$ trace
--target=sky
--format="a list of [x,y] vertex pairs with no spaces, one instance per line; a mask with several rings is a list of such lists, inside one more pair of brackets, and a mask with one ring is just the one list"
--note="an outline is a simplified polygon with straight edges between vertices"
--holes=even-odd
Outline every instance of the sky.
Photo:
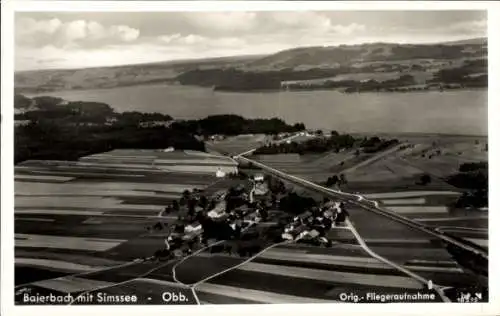
[[327,46],[345,44],[356,44],[369,42],[426,43],[456,40],[487,36],[487,11],[310,11],[256,12],[235,11],[227,12],[17,12],[15,16],[15,71],[41,69],[97,67],[185,59],[273,53],[286,49],[304,46]]

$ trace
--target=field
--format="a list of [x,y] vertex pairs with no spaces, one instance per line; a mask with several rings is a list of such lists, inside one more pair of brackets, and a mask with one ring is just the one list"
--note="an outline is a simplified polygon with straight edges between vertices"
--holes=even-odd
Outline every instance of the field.
[[[297,155],[299,154],[285,154],[252,156],[252,158],[267,165],[290,174],[324,185],[328,177],[342,173],[347,178],[347,183],[340,186],[340,190],[361,194],[366,198],[379,201],[379,205],[406,217],[416,220],[438,230],[460,237],[484,247],[488,248],[488,210],[469,209],[467,210],[450,207],[464,191],[445,182],[447,176],[457,172],[461,163],[470,162],[488,161],[487,139],[483,137],[412,134],[382,134],[383,138],[397,138],[404,147],[397,146],[375,154],[366,154],[354,155],[354,150],[335,153]],[[420,184],[420,179],[423,174],[430,174],[431,182],[425,185]],[[362,137],[371,135],[356,135]]]
[[[330,231],[327,236],[334,243],[330,249],[301,242],[263,243],[260,252],[244,256],[231,252],[215,250],[216,245],[204,248],[183,259],[150,262],[141,260],[164,246],[164,232],[149,232],[146,227],[161,222],[170,225],[176,221],[177,214],[163,214],[162,209],[186,189],[205,189],[205,195],[211,195],[241,182],[250,191],[249,181],[216,178],[212,167],[236,168],[231,160],[212,153],[135,151],[130,150],[111,152],[82,158],[77,162],[48,162],[30,161],[16,167],[15,244],[17,289],[27,288],[33,293],[57,293],[88,294],[100,292],[114,295],[135,292],[143,304],[166,304],[159,293],[170,291],[183,294],[186,299],[183,304],[281,303],[340,302],[340,294],[353,291],[380,291],[390,293],[425,291],[427,279],[441,286],[467,287],[480,285],[477,277],[461,267],[437,239],[381,216],[349,205],[349,222]],[[487,212],[478,213],[467,210],[450,210],[445,206],[461,192],[436,180],[424,188],[400,185],[421,166],[402,167],[402,159],[418,159],[421,155],[411,154],[427,145],[418,145],[415,150],[391,151],[348,165],[346,190],[357,190],[364,185],[370,190],[362,191],[366,198],[377,200],[380,206],[438,229],[487,247]],[[268,155],[255,158],[268,165],[301,177],[323,181],[339,163],[354,158],[353,151],[316,155]],[[238,140],[230,140],[236,151],[251,149],[260,138],[244,136]],[[395,170],[390,177],[379,174],[380,180],[370,182],[369,175],[384,165],[391,167]],[[184,172],[171,166],[196,166],[204,172]],[[257,225],[258,231],[265,232],[272,222]],[[269,221],[276,221],[281,212],[272,210]],[[323,199],[321,194],[310,192],[315,199]],[[74,304],[92,304],[96,302],[79,301]],[[386,186],[376,186],[383,181]],[[22,303],[20,295],[16,302]]]
[[[332,77],[317,79],[306,80],[288,81],[284,83],[291,84],[319,84],[323,83],[327,81],[342,81],[351,80],[361,82],[361,81],[374,80],[380,82],[397,79],[403,74],[398,71],[381,71],[379,72],[370,72],[358,73],[354,72],[352,73],[340,74],[336,76]],[[432,79],[434,74],[430,71],[408,71],[404,74],[410,75],[414,77],[417,84],[425,84],[426,80]]]
[[[102,272],[75,266],[86,273],[74,276],[66,275],[60,271],[58,275],[45,273],[45,277],[55,276],[59,278],[36,281],[29,286],[32,292],[43,293],[45,291],[63,293],[89,293],[126,294],[132,291],[145,304],[164,304],[159,293],[170,291],[184,294],[187,299],[184,304],[194,303],[195,298],[187,286],[191,284],[200,304],[269,303],[315,303],[340,302],[339,295],[346,291],[381,291],[389,293],[397,293],[403,289],[410,292],[418,290],[425,292],[423,284],[383,263],[371,257],[357,242],[349,227],[345,227],[331,233],[340,235],[332,248],[321,248],[304,244],[288,243],[272,244],[252,257],[242,258],[233,254],[221,253],[213,253],[209,248],[179,261],[150,263],[131,263]],[[455,273],[463,273],[458,270],[449,270]],[[103,287],[98,291],[94,289]],[[76,303],[89,304],[84,302]]]
[[[60,271],[84,271],[115,264],[142,256],[149,256],[163,245],[163,238],[146,233],[146,227],[158,222],[171,223],[176,219],[176,214],[160,216],[166,205],[179,198],[184,190],[205,189],[208,195],[235,184],[239,180],[217,179],[213,167],[220,167],[230,171],[235,170],[234,163],[223,157],[208,157],[192,152],[178,152],[134,151],[119,150],[111,152],[82,158],[79,162],[29,161],[15,167],[15,225],[16,265],[20,267],[42,267]],[[172,167],[177,167],[180,160],[183,166],[198,167],[198,172],[182,172]],[[36,273],[27,273],[18,282],[24,281],[32,277],[37,278]]]
[[270,136],[259,134],[256,135],[250,134],[248,135],[240,135],[236,136],[228,137],[222,140],[207,141],[206,146],[209,151],[211,150],[220,153],[226,153],[232,155],[236,155],[255,148],[260,147],[273,139]]
[[[488,161],[488,153],[485,149],[487,144],[486,139],[479,137],[408,137],[407,141],[415,146],[397,152],[381,160],[350,173],[345,173],[350,182],[345,189],[351,191],[366,193],[365,197],[375,199],[388,209],[437,229],[467,240],[488,248],[488,210],[469,209],[467,210],[450,207],[460,195],[462,190],[452,186],[445,182],[446,177],[457,172],[461,163],[470,162]],[[431,182],[426,185],[418,184],[421,174],[427,174],[431,176]]]

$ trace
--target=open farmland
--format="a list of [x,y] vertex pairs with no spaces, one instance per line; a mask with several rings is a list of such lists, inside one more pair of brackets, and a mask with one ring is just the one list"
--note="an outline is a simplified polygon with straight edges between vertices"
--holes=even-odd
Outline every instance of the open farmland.
[[206,142],[206,146],[209,151],[214,151],[220,153],[231,155],[234,155],[262,146],[273,139],[270,136],[259,134],[256,135],[250,134],[249,135],[245,135],[229,136],[222,140],[210,140]]
[[[188,299],[187,304],[192,303],[194,296],[190,295],[186,284],[194,284],[193,289],[201,304],[270,303],[316,303],[340,302],[340,294],[346,291],[382,291],[386,293],[397,293],[403,290],[411,292],[417,291],[426,292],[425,285],[388,265],[373,258],[359,245],[354,237],[349,240],[343,237],[330,248],[324,248],[294,243],[271,244],[260,252],[249,258],[241,258],[233,254],[213,252],[208,249],[179,261],[167,262],[163,264],[138,264],[122,267],[106,273],[93,272],[77,277],[63,277],[56,280],[39,281],[34,284],[34,290],[47,289],[64,293],[87,291],[95,293],[95,286],[104,286],[104,293],[124,293],[134,285],[134,290],[144,302],[161,304],[160,293],[165,290],[174,290],[183,293]],[[351,234],[349,227],[337,228],[345,236]]]
[[[164,261],[133,261],[150,255],[164,245],[165,234],[147,232],[145,227],[160,221],[169,225],[176,221],[177,214],[163,215],[162,208],[171,201],[179,198],[185,189],[205,188],[205,194],[211,195],[241,183],[245,191],[253,189],[249,181],[233,179],[217,179],[212,169],[196,173],[167,170],[170,166],[198,166],[231,164],[232,160],[212,154],[193,152],[167,152],[137,151],[118,151],[86,157],[75,163],[26,161],[15,173],[24,177],[16,179],[16,284],[30,283],[29,288],[36,293],[97,293],[97,288],[110,295],[127,293],[132,287],[144,304],[162,304],[161,291],[178,291],[188,297],[184,304],[278,303],[341,302],[340,293],[380,291],[386,293],[425,291],[427,279],[440,286],[453,287],[481,286],[476,276],[459,265],[440,240],[381,216],[349,205],[349,223],[331,229],[326,236],[332,243],[332,247],[320,247],[301,241],[274,242],[259,239],[259,250],[243,255],[223,247],[235,242],[224,242],[222,250],[213,250],[220,245],[194,249],[194,253],[183,258]],[[436,219],[461,218],[468,215],[449,212],[445,205],[460,193],[456,190],[434,190],[430,186],[425,190],[369,191],[365,197],[377,200],[380,206],[422,222],[437,223]],[[324,176],[330,174],[324,169],[354,154],[348,151],[318,155],[266,155],[264,163],[298,176]],[[434,225],[452,234],[460,234],[470,242],[485,243],[483,227],[450,225]],[[358,172],[400,159],[401,151],[394,151],[347,174],[350,185]],[[264,222],[257,225],[257,231],[266,231],[273,223]],[[316,191],[310,195],[320,200],[324,197]],[[30,169],[39,177],[30,178]],[[87,166],[90,175],[83,175]],[[276,220],[273,212],[269,220]],[[127,164],[132,166],[128,172]]]
[[[232,303],[236,299],[247,299],[251,303],[302,303],[341,302],[340,294],[347,291],[361,292],[371,290],[389,292],[397,292],[403,289],[411,292],[424,287],[421,283],[394,269],[390,266],[373,258],[360,247],[348,227],[336,229],[332,232],[333,236],[341,230],[340,238],[331,237],[336,242],[332,248],[324,248],[294,243],[287,243],[275,245],[225,273],[217,275],[197,284],[195,288],[200,297],[211,303]],[[352,238],[345,238],[350,234]]]
[[253,159],[277,169],[288,173],[297,176],[307,179],[311,181],[321,183],[326,181],[327,175],[331,174],[333,169],[337,167],[341,163],[352,158],[354,153],[350,151],[345,151],[337,153],[330,152],[323,154],[308,154],[304,155],[294,154],[258,155],[252,157]]
[[[170,224],[176,220],[177,214],[162,215],[163,209],[175,199],[179,199],[184,190],[206,189],[209,195],[237,184],[240,180],[216,179],[213,166],[235,170],[235,164],[225,157],[206,156],[195,152],[172,152],[117,150],[112,152],[85,157],[76,162],[52,161],[27,161],[15,167],[15,234],[16,267],[24,272],[15,283],[23,283],[47,274],[89,271],[126,262],[140,257],[149,256],[164,245],[163,237],[151,235],[145,228],[159,222]],[[174,168],[180,163],[184,166],[198,167],[201,172],[183,172]]]
[[[256,155],[251,158],[289,174],[318,183],[324,183],[330,175],[343,173],[347,180],[346,184],[341,185],[340,190],[362,194],[367,198],[379,201],[381,205],[392,211],[453,235],[487,248],[488,238],[487,230],[488,214],[487,210],[469,209],[458,209],[452,206],[464,190],[453,186],[446,182],[446,177],[457,172],[461,163],[484,161],[488,161],[487,141],[484,137],[464,136],[447,136],[404,134],[399,135],[382,135],[387,138],[399,138],[402,144],[378,153],[354,155],[354,150],[335,153],[298,155],[294,154]],[[425,174],[431,175],[430,183],[422,184],[421,177]]]
[[[455,208],[455,203],[464,190],[453,186],[446,182],[447,177],[457,172],[461,164],[468,162],[488,161],[487,141],[484,137],[462,136],[406,135],[386,135],[390,137],[397,137],[410,145],[394,152],[375,162],[359,167],[352,171],[345,172],[348,182],[341,190],[352,192],[358,192],[368,199],[377,200],[379,204],[387,209],[425,224],[436,229],[467,240],[483,247],[488,247],[488,213],[487,208],[481,210],[474,208],[469,209]],[[430,182],[425,184],[421,183],[421,177],[425,174],[430,175]]]

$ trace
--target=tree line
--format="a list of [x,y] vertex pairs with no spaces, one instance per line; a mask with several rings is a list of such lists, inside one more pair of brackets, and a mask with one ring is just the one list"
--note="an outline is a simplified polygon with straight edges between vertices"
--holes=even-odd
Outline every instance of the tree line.
[[303,142],[297,142],[293,141],[289,143],[270,144],[260,147],[253,154],[276,154],[295,153],[299,154],[314,153],[321,153],[333,150],[337,152],[343,149],[352,148],[356,142],[355,138],[347,134],[340,134],[335,131],[333,131],[330,137],[319,137],[307,140]]
[[263,119],[247,119],[237,115],[227,114],[225,115],[215,115],[209,116],[203,119],[196,120],[176,121],[172,126],[177,129],[187,131],[185,132],[194,131],[199,135],[209,136],[212,135],[230,135],[253,134],[266,134],[270,135],[274,134],[296,132],[305,130],[305,125],[302,123],[297,123],[293,125],[288,124],[282,120],[277,118]]
[[464,163],[460,165],[459,172],[448,177],[447,182],[452,185],[466,190],[458,199],[455,206],[460,208],[469,207],[474,207],[479,208],[488,206],[488,162],[478,162],[476,163]]
[[[253,133],[274,134],[304,130],[305,126],[301,123],[290,125],[279,119],[247,119],[234,115],[217,115],[197,120],[175,121],[169,115],[157,113],[129,112],[117,113],[108,104],[97,102],[64,102],[62,98],[48,97],[36,97],[31,99],[21,95],[15,95],[15,109],[25,110],[15,114],[15,120],[30,121],[27,125],[15,126],[15,164],[30,159],[75,160],[82,156],[88,155],[119,148],[136,149],[158,149],[172,147],[179,149],[185,149],[205,151],[205,144],[196,136],[217,134],[230,135]],[[148,126],[141,126],[142,122],[168,121],[170,125]]]

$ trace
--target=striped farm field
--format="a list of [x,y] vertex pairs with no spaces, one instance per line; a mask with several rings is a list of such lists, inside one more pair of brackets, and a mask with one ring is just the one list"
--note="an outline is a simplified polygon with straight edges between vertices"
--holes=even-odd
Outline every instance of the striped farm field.
[[387,199],[396,198],[394,199],[405,198],[415,197],[428,196],[436,195],[443,196],[459,196],[460,194],[459,192],[449,191],[427,191],[421,190],[423,191],[413,191],[395,192],[373,193],[367,194],[363,194],[364,197],[370,199]]
[[279,266],[267,264],[255,263],[250,263],[238,269],[244,271],[261,273],[303,279],[321,280],[323,281],[364,285],[403,288],[422,288],[422,284],[410,278],[401,276],[394,276],[382,275],[378,276],[375,274],[360,273],[329,271],[325,271],[318,269],[303,268],[286,266]]
[[[183,258],[152,260],[153,253],[165,247],[165,238],[179,213],[164,214],[163,209],[174,199],[179,198],[184,190],[203,189],[207,197],[241,183],[248,191],[253,187],[251,181],[226,178],[220,179],[215,176],[216,169],[231,170],[237,166],[230,159],[212,154],[188,151],[117,150],[82,158],[77,162],[26,162],[15,172],[25,178],[15,182],[15,223],[16,289],[29,288],[32,294],[98,292],[110,295],[136,293],[141,304],[164,304],[160,293],[172,291],[183,293],[188,300],[178,304],[326,303],[339,301],[340,294],[358,291],[393,293],[425,290],[427,278],[442,286],[460,286],[474,283],[471,274],[461,268],[439,240],[367,210],[349,206],[349,222],[329,231],[327,236],[332,242],[331,247],[315,246],[307,241],[273,243],[260,239],[259,248],[249,255],[240,256],[237,249],[195,246],[194,253]],[[412,190],[394,195],[390,190],[373,199],[379,200],[380,205],[406,216],[422,216],[431,220],[447,214],[447,209],[441,204],[441,196],[458,196],[429,188],[425,191]],[[321,168],[352,154],[348,152],[319,154],[309,161],[297,155],[264,157],[265,163],[290,173],[324,180],[329,171]],[[471,240],[485,239],[485,231],[453,227],[445,230],[458,233]],[[260,140],[256,135],[230,139],[235,147]],[[71,178],[64,182],[57,182],[49,177]],[[225,245],[242,246],[236,241],[227,241]],[[43,177],[29,179],[30,174]],[[444,226],[440,221],[434,227]]]
[[303,157],[297,154],[278,154],[276,155],[261,155],[253,156],[252,159],[253,159],[274,168],[292,175],[301,177],[308,180],[316,182],[322,182],[326,181],[327,176],[330,172],[327,163],[315,164],[314,161],[310,161],[307,156]]
[[126,240],[120,240],[96,238],[64,237],[45,235],[17,234],[16,232],[15,237],[15,247],[55,248],[62,249],[88,250],[89,251],[105,251],[114,247],[125,241]]
[[99,281],[76,277],[68,276],[63,278],[53,279],[34,282],[33,285],[65,293],[81,292],[104,286],[110,286],[113,284],[108,282],[103,281]]
[[448,210],[447,207],[443,206],[390,206],[389,209],[397,213],[402,214],[408,214],[415,213],[424,214],[431,213],[444,214],[448,214]]
[[53,195],[51,196],[41,196],[43,197],[36,196],[32,197],[24,196],[18,196],[15,200],[15,208],[24,208],[28,207],[33,208],[50,208],[55,207],[59,208],[70,207],[79,207],[99,209],[101,208],[117,210],[135,209],[149,211],[157,211],[161,210],[166,206],[162,205],[128,205],[122,204],[121,200],[112,198],[107,198],[83,196],[70,197]]
[[17,258],[15,261],[16,266],[26,266],[41,267],[48,268],[52,270],[62,271],[75,273],[82,272],[86,272],[98,270],[105,268],[103,267],[86,265],[57,260],[44,259],[28,258]]
[[[202,189],[213,190],[225,190],[236,180],[226,179],[221,180],[215,177],[215,169],[219,166],[233,168],[234,163],[229,158],[212,155],[208,157],[195,152],[187,153],[181,151],[165,152],[150,150],[118,150],[110,152],[84,157],[78,161],[27,161],[15,167],[15,233],[16,273],[17,283],[43,279],[42,277],[64,273],[88,272],[115,265],[119,265],[138,258],[152,256],[154,252],[164,246],[163,236],[152,236],[145,228],[160,222],[170,226],[178,216],[172,215],[159,217],[166,205],[179,198],[184,190]],[[76,284],[84,281],[78,280],[42,283],[33,286],[42,291],[81,289]],[[160,166],[192,168],[199,170],[195,174],[181,170],[160,170]]]
[[[176,301],[172,300],[167,304],[172,305],[197,305],[197,298],[189,288],[180,284],[170,281],[159,280],[147,278],[140,278],[121,283],[117,285],[112,285],[101,290],[92,291],[88,292],[95,296],[100,294],[102,298],[105,294],[109,296],[118,295],[122,295],[132,293],[137,296],[137,300],[142,304],[147,304],[162,305],[166,304],[163,298],[163,293],[175,293],[178,297],[180,292],[184,296],[184,301]],[[90,303],[86,302],[75,302],[74,305],[86,304],[84,305],[95,304],[102,305],[102,303],[94,302]],[[113,304],[122,305],[128,303],[116,303],[108,302],[108,304]],[[138,303],[130,302],[128,304],[134,305]]]
[[16,175],[15,176],[15,180],[19,181],[22,180],[35,180],[51,182],[65,182],[75,179],[72,177],[57,176],[43,175],[28,175],[18,174]]
[[191,152],[188,153],[183,151],[164,152],[152,150],[148,152],[144,151],[142,155],[134,155],[134,151],[120,150],[115,150],[110,152],[84,157],[79,160],[85,162],[98,163],[109,166],[122,167],[147,168],[147,167],[177,172],[188,172],[215,173],[218,167],[225,168],[234,172],[237,164],[228,157],[212,155],[208,156],[203,153],[196,155]]
[[205,144],[207,149],[222,153],[226,153],[231,155],[235,155],[252,149],[260,147],[265,144],[269,141],[271,141],[271,137],[262,134],[258,134],[254,135],[250,134],[248,135],[241,135],[230,137],[225,138],[224,140],[206,141]]
[[488,222],[488,211],[484,211],[463,209],[455,209],[446,205],[452,205],[458,196],[459,192],[445,191],[408,191],[400,192],[369,194],[363,195],[367,198],[378,199],[385,208],[389,210],[438,230],[449,234],[456,237],[463,238],[468,241],[482,247],[488,248],[488,236],[487,232]]
[[[386,270],[379,274],[380,270],[369,267],[363,268],[363,262],[359,261],[358,272],[343,271],[334,265],[318,265],[314,268],[306,265],[312,263],[308,257],[294,258],[294,261],[290,261],[285,258],[275,261],[271,261],[261,255],[248,263],[196,286],[197,291],[220,295],[229,298],[239,294],[248,294],[247,298],[252,297],[253,301],[264,303],[290,303],[325,302],[334,302],[339,300],[338,294],[332,294],[333,289],[351,290],[355,289],[387,290],[386,285],[395,290],[403,288],[410,289],[422,288],[421,284],[392,270],[392,274]],[[302,262],[304,266],[299,266],[295,260]]]
[[222,284],[210,283],[204,283],[196,287],[197,292],[200,292],[200,298],[205,300],[212,304],[217,303],[222,304],[226,303],[235,304],[242,304],[246,303],[250,304],[263,303],[283,304],[290,303],[330,303],[334,300],[321,299],[308,297],[303,295],[299,296],[279,293],[272,291],[266,291],[244,288],[237,286],[230,286]]
[[421,205],[426,203],[426,199],[424,198],[412,198],[414,199],[409,198],[407,199],[389,199],[379,201],[386,205]]

